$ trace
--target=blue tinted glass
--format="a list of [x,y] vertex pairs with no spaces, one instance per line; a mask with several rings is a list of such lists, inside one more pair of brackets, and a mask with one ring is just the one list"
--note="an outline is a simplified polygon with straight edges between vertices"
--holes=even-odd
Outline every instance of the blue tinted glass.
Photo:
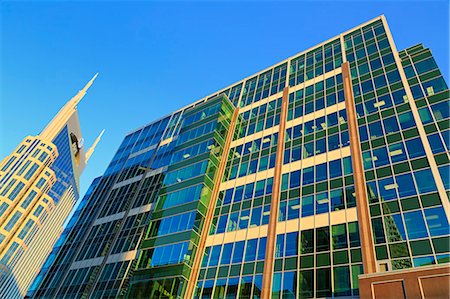
[[404,218],[409,239],[414,239],[423,238],[428,236],[425,225],[424,220],[424,218],[421,211],[413,211],[415,212],[410,212],[404,213]]
[[236,212],[231,214],[227,225],[227,231],[233,231],[237,229],[237,225],[239,218],[239,212]]
[[405,102],[404,97],[406,94],[404,89],[403,89],[396,91],[392,93],[392,96],[395,104],[401,104]]
[[316,195],[316,214],[325,213],[327,213],[329,209],[329,205],[328,192],[324,192]]
[[221,233],[225,232],[226,228],[226,225],[228,216],[226,215],[222,215],[219,217],[219,221],[218,221],[216,233]]
[[259,226],[261,222],[261,212],[262,208],[261,207],[257,207],[252,209],[252,213],[250,223],[250,227]]
[[264,195],[264,191],[265,181],[263,180],[259,181],[256,184],[255,192],[254,196],[257,197]]
[[298,236],[298,232],[294,232],[286,234],[286,243],[285,256],[290,256],[297,255]]
[[449,117],[450,115],[450,111],[449,113],[450,108],[450,104],[449,101],[444,101],[440,103],[432,106],[431,105],[431,110],[433,110],[433,114],[435,119],[438,120],[444,119]]
[[327,167],[327,163],[323,163],[316,166],[316,182],[319,182],[327,179],[328,173]]
[[411,159],[414,158],[424,156],[426,155],[420,138],[414,138],[416,139],[412,139],[405,142],[408,152],[409,156]]
[[404,130],[415,126],[416,125],[411,112],[409,111],[399,115],[398,117],[400,124],[401,128]]
[[245,185],[245,188],[244,199],[247,199],[252,198],[253,194],[254,187],[254,183],[250,183],[250,184]]
[[290,188],[295,188],[300,186],[300,170],[296,171],[295,171],[290,174]]
[[381,126],[381,122],[379,121],[375,121],[377,122],[370,123],[369,126],[369,131],[371,139],[382,136],[383,135],[383,131]]
[[218,264],[221,248],[223,246],[219,245],[217,245],[212,247],[210,260],[209,262],[209,266],[217,266]]
[[327,117],[327,125],[330,127],[338,124],[338,119],[337,112],[333,112],[335,113],[328,114]]
[[415,84],[417,85],[411,86],[411,91],[414,99],[420,99],[424,97],[424,95],[421,86],[419,84]]
[[335,135],[328,136],[328,150],[330,151],[338,149],[340,147],[339,145],[340,143],[339,138],[339,134],[333,134]]
[[314,182],[314,167],[307,167],[309,168],[305,168],[305,170],[303,172],[303,185],[309,184]]
[[239,229],[246,229],[248,226],[249,221],[250,217],[249,218],[250,213],[250,210],[248,209],[241,211],[239,223]]
[[341,189],[336,189],[338,190],[333,190],[330,192],[331,206],[332,211],[344,209],[344,197],[343,190]]
[[251,239],[253,240],[248,240],[247,242],[245,254],[245,260],[246,262],[255,260],[256,256],[257,245],[258,239]]
[[283,234],[279,234],[281,235],[277,235],[277,237],[275,247],[275,257],[282,257],[284,253],[284,243],[285,235]]
[[283,298],[293,298],[293,294],[296,294],[296,284],[297,286],[296,277],[296,272],[284,272],[283,279]]
[[228,204],[231,203],[233,193],[233,189],[229,189],[225,191],[225,193],[223,202],[224,204]]
[[391,117],[389,118],[383,119],[384,129],[385,127],[386,134],[397,132],[399,131],[399,126],[396,117]]
[[347,175],[352,173],[353,172],[352,168],[352,164],[351,157],[347,157],[343,159],[344,173],[344,175]]
[[264,238],[259,239],[259,244],[258,249],[257,260],[261,260],[265,258],[266,249],[267,237],[262,237]]
[[321,139],[316,140],[316,145],[315,154],[320,154],[326,152],[326,139],[323,138]]
[[373,150],[373,156],[375,163],[375,167],[383,166],[389,164],[389,160],[387,150],[385,147],[381,147]]
[[330,178],[334,178],[342,176],[342,173],[341,160],[335,160],[329,162],[330,166]]
[[407,158],[405,148],[402,142],[398,143],[397,143],[389,145],[389,154],[393,163],[399,162],[402,161],[407,160]]
[[430,192],[438,190],[437,189],[432,173],[430,169],[423,169],[425,170],[415,171],[414,173],[414,177],[415,177],[419,193],[425,193]]
[[371,153],[371,151],[365,151],[367,152],[363,152],[362,155],[364,170],[368,170],[373,168],[373,159]]
[[439,133],[436,133],[432,135],[428,135],[428,138],[430,145],[432,149],[433,154],[434,154],[446,151],[445,150],[444,146],[441,139],[439,135]]
[[393,178],[388,178],[380,180],[379,181],[379,188],[380,196],[382,200],[391,200],[396,198],[397,197],[396,192],[396,186],[394,182]]
[[450,165],[439,166],[439,172],[443,182],[445,189],[450,189]]
[[366,141],[369,139],[367,128],[367,126],[363,125],[358,127],[359,135],[361,142]]
[[399,196],[401,197],[405,197],[413,195],[416,195],[416,190],[415,188],[413,179],[411,174],[410,173],[406,173],[406,174],[396,176],[396,180],[398,187]]
[[306,196],[302,197],[302,217],[309,216],[314,214],[314,196],[312,195],[308,196]]
[[449,224],[446,217],[445,212],[442,207],[437,207],[435,208],[425,209],[424,211],[426,220],[431,236],[436,236],[447,235],[450,233],[449,228]]
[[414,265],[415,267],[419,267],[428,265],[432,265],[436,263],[434,257],[432,256],[427,256],[425,257],[415,258],[413,259]]
[[243,258],[244,250],[244,245],[245,241],[240,241],[235,243],[233,256],[232,261],[232,263],[241,263]]
[[300,204],[300,198],[295,198],[297,199],[293,199],[289,200],[288,209],[288,220],[292,219],[296,219],[299,218]]
[[243,196],[244,186],[240,186],[236,188],[234,196],[234,202],[239,202],[241,201]]

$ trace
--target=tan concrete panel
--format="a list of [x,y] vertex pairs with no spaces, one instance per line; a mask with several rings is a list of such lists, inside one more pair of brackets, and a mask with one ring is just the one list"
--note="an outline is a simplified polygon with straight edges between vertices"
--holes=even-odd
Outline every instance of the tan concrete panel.
[[399,281],[394,281],[382,283],[374,284],[372,286],[372,298],[377,299],[397,299],[406,298],[404,292],[403,280],[397,280]]

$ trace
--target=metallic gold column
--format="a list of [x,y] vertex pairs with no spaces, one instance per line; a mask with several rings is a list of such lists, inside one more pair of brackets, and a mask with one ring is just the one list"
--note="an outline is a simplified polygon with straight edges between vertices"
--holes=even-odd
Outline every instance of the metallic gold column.
[[239,112],[239,108],[235,108],[231,121],[228,133],[226,137],[223,152],[216,175],[214,187],[212,191],[209,207],[206,214],[204,223],[197,249],[192,266],[192,269],[184,298],[192,298],[199,274],[200,267],[204,252],[207,238],[212,221],[220,189],[220,186],[227,162],[230,148],[234,133]]
[[284,148],[285,142],[286,121],[288,105],[289,86],[284,88],[283,93],[278,138],[278,143],[276,155],[276,160],[274,172],[272,195],[268,228],[264,266],[261,299],[267,299],[271,298],[272,286],[274,267],[274,254],[276,238],[276,228],[278,220],[279,203],[280,197],[281,174],[283,163]]
[[350,73],[349,62],[342,63],[342,71],[344,86],[344,91],[346,107],[347,111],[351,153],[356,196],[357,210],[358,219],[361,242],[364,273],[367,274],[376,272],[376,265],[375,250],[373,241],[370,216],[367,196],[367,192],[364,175],[364,171],[362,161],[362,156],[358,131],[358,126],[356,116],[355,106]]

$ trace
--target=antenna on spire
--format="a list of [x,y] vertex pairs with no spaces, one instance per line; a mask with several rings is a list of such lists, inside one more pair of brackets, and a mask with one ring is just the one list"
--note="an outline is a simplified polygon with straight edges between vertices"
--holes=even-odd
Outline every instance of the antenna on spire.
[[[95,140],[91,147],[88,150],[85,155],[85,162],[87,163],[90,158],[92,155],[97,145],[105,131],[105,129],[104,128]],[[94,78],[95,80],[95,77]]]
[[97,72],[88,83],[84,86],[82,90],[80,90],[76,96],[72,99],[76,99],[75,100],[73,104],[76,106],[79,103],[86,93],[87,91],[93,83],[94,81],[97,77],[99,73]]

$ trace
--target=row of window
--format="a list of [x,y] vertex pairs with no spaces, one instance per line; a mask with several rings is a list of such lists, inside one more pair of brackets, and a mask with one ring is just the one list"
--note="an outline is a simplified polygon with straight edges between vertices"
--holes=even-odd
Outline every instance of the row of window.
[[209,267],[221,265],[234,264],[239,264],[243,262],[247,262],[259,260],[264,260],[265,256],[267,237],[251,239],[231,243],[221,244],[210,247],[206,247],[202,262],[201,267]]
[[180,133],[178,136],[176,143],[177,145],[181,145],[186,142],[192,140],[196,138],[214,131],[216,129],[217,123],[217,119],[215,119],[215,120],[197,127],[193,129]]
[[116,155],[122,153],[126,156],[134,152],[137,152],[145,148],[155,145],[159,140],[169,121],[170,117],[165,117],[167,118],[162,119],[126,136],[124,140],[117,151]]
[[404,88],[392,92],[390,92],[383,95],[379,95],[376,100],[375,98],[365,100],[364,103],[360,103],[356,104],[356,113],[358,118],[362,118],[366,115],[372,114],[394,106],[395,105],[400,105],[408,101]]
[[236,127],[236,129],[239,133],[238,138],[242,138],[272,127],[278,125],[280,121],[281,105],[281,97],[268,103],[254,108],[245,112],[241,114],[244,120],[243,122]]
[[239,138],[242,138],[248,136],[266,129],[272,128],[274,126],[279,125],[280,121],[280,111],[282,110],[277,110],[277,111],[273,113],[269,113],[263,117],[259,117],[257,121],[250,122],[249,121],[248,126],[246,122],[242,122],[242,127],[237,127],[236,129],[239,133]]
[[387,146],[383,146],[376,148],[371,151],[363,151],[362,155],[363,165],[365,170],[376,168],[394,163],[403,162],[401,161],[411,160],[415,158],[422,157],[426,155],[420,138],[414,138],[401,142],[393,143]]
[[268,224],[269,220],[270,209],[270,205],[266,205],[262,206],[256,206],[251,209],[243,209],[233,213],[225,213],[218,217],[216,229],[211,231],[211,233],[216,234],[233,231],[239,230],[246,229],[250,227],[256,227]]
[[342,74],[341,73],[330,77],[322,81],[319,81],[311,85],[305,87],[289,94],[289,101],[291,104],[294,100],[297,101],[302,100],[300,99],[305,98],[307,102],[314,98],[319,98],[324,95],[324,91],[325,89],[327,94],[335,93],[335,89],[341,90],[343,87],[343,81]]
[[184,181],[184,180],[192,178],[206,173],[206,170],[208,166],[209,162],[209,160],[205,160],[194,164],[192,164],[186,167],[169,172],[166,175],[163,182],[164,185],[167,186]]
[[179,214],[174,216],[168,217],[152,222],[149,232],[147,236],[148,238],[170,234],[187,230],[192,229],[196,215],[196,211],[192,211],[187,213]]
[[349,50],[353,47],[357,47],[363,44],[364,40],[367,44],[368,43],[372,42],[375,37],[384,36],[385,34],[385,30],[381,20],[371,24],[363,28],[358,29],[344,36],[344,44],[345,50]]
[[347,208],[351,208],[356,206],[355,190],[353,184],[344,188],[339,187],[331,190],[322,191],[300,197],[294,197],[286,201],[280,202],[278,218],[278,221],[290,220],[315,215],[341,210]]
[[213,139],[209,139],[209,140],[198,143],[189,147],[180,149],[176,151],[171,154],[170,163],[170,164],[174,164],[183,160],[188,159],[209,151],[213,148],[217,146],[215,140]]
[[166,209],[175,206],[189,202],[199,200],[202,194],[202,190],[205,188],[203,184],[198,184],[184,189],[178,190],[174,192],[162,195],[159,196],[158,202],[158,206],[162,206],[162,209]]
[[322,131],[335,126],[338,125],[346,124],[347,120],[347,116],[346,109],[342,109],[342,110],[335,112],[330,113],[324,116],[318,117],[312,120],[306,122],[287,129],[286,132],[286,141],[293,140],[305,135]]
[[282,91],[285,87],[287,64],[285,63],[281,65],[274,68],[272,73],[272,69],[266,72],[252,78],[246,81],[242,94],[242,98],[240,102],[240,107],[244,107],[267,97],[275,94]]
[[309,184],[316,183],[343,176],[347,175],[352,174],[352,166],[351,157],[346,157],[344,158],[330,161],[312,166],[308,167],[288,173],[283,174],[282,179],[281,190],[283,191],[289,188],[295,188],[300,186],[304,186]]
[[422,210],[404,212],[400,214],[393,214],[384,217],[384,225],[387,229],[383,229],[383,219],[378,217],[372,219],[375,243],[377,244],[407,240],[406,236],[410,240],[432,237],[447,235],[450,233],[449,228],[449,224],[446,217],[445,212],[442,207],[435,207],[431,208],[426,208]]
[[342,62],[342,51],[339,38],[338,39],[311,51],[296,58],[291,61],[289,85],[291,87],[302,83],[308,80],[333,70],[341,66]]
[[[238,159],[244,156],[255,153],[264,149],[269,148],[276,145],[278,140],[278,132],[273,134],[267,135],[261,138],[256,139],[230,149],[230,153],[234,159]],[[233,160],[233,164],[238,161]]]
[[185,242],[166,245],[153,248],[143,251],[140,258],[138,268],[145,268],[154,267],[172,264],[178,264],[183,262],[189,260],[190,256],[187,254],[188,252],[189,241]]
[[222,102],[219,102],[219,103],[203,109],[195,113],[184,118],[183,122],[182,127],[187,127],[192,124],[207,117],[217,114],[220,110],[222,106]]
[[253,198],[257,198],[262,196],[271,194],[273,185],[273,178],[269,178],[262,180],[256,182],[256,183],[252,182],[248,184],[232,188],[222,191],[223,197],[223,206],[232,203],[230,202],[236,203],[245,200]]
[[329,227],[323,227],[312,229],[299,231],[277,235],[275,250],[275,257],[277,258],[294,256],[329,251],[333,251],[343,249],[359,247],[360,245],[360,240],[358,224],[357,222],[350,222],[348,223],[340,224]]

